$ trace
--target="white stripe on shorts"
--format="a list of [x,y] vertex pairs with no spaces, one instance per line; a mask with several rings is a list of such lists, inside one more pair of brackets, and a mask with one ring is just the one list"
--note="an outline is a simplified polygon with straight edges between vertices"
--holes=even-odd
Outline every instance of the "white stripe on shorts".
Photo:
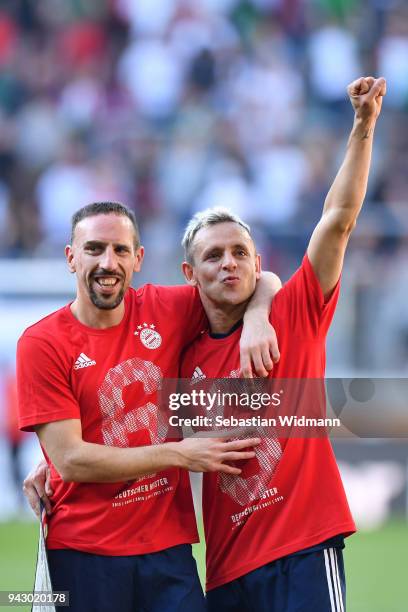
[[337,612],[334,603],[333,590],[330,569],[329,557],[328,550],[324,548],[324,555],[326,572],[326,576],[327,580],[330,599],[331,607],[331,612]]
[[341,588],[341,584],[338,566],[337,555],[338,557],[338,552],[336,548],[333,548],[332,550],[334,558],[336,571],[335,572],[335,578],[336,578],[339,597],[340,607],[340,612],[344,612],[343,597]]
[[340,583],[340,579],[337,560],[337,553],[335,548],[328,549],[324,549],[325,566],[331,607],[331,612],[344,612],[343,598]]

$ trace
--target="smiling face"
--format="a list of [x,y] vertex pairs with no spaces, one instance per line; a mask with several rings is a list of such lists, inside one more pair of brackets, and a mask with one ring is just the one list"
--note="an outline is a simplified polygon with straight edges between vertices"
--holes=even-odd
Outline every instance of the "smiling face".
[[131,221],[125,216],[110,213],[86,217],[76,224],[73,244],[66,247],[66,255],[68,264],[71,271],[76,273],[77,279],[78,298],[83,305],[90,304],[101,310],[113,310],[121,304],[125,293],[130,284],[134,272],[140,270],[143,257],[143,247],[135,248],[135,233]]
[[248,232],[236,222],[224,222],[202,228],[196,233],[192,246],[193,259],[191,264],[184,262],[183,271],[189,283],[198,287],[205,306],[211,303],[218,307],[239,305],[246,302],[252,295],[260,275],[260,257],[256,253],[255,246]]

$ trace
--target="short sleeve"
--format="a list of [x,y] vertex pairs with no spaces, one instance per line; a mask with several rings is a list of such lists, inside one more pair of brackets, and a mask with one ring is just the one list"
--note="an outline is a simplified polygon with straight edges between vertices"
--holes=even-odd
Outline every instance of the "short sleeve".
[[198,336],[202,330],[208,327],[207,318],[197,289],[188,285],[181,285],[179,286],[156,286],[157,296],[161,303],[162,309],[168,312],[173,321],[177,323],[178,329],[181,335],[181,343],[182,347],[186,346]]
[[70,386],[68,373],[64,369],[62,362],[57,353],[57,349],[45,340],[27,335],[23,335],[18,342],[17,351],[17,386],[18,392],[19,426],[21,430],[32,431],[36,425],[71,418],[80,418],[80,409]]
[[282,288],[276,296],[273,303],[271,313],[271,321],[274,322],[274,316],[285,319],[285,326],[289,325],[292,331],[301,337],[310,338],[322,338],[326,336],[334,315],[339,296],[340,284],[339,280],[329,297],[325,299],[322,289],[308,257],[306,253],[300,267]]

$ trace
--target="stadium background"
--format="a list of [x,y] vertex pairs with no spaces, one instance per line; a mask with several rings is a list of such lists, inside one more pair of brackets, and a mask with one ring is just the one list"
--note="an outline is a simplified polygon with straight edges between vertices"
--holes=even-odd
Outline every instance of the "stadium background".
[[[385,75],[389,88],[377,130],[369,189],[365,207],[347,254],[341,301],[329,339],[328,372],[330,376],[406,377],[408,366],[408,171],[408,7],[403,0],[2,0],[0,4],[0,274],[3,280],[0,290],[0,589],[31,588],[37,530],[15,484],[40,455],[34,437],[16,432],[14,364],[16,339],[27,325],[70,300],[75,286],[61,259],[73,211],[92,200],[122,200],[136,211],[147,253],[143,271],[134,282],[182,283],[179,267],[182,255],[179,244],[183,226],[194,211],[215,204],[231,207],[252,225],[265,268],[274,270],[286,280],[299,262],[343,154],[352,119],[351,107],[345,96],[346,84],[361,74]],[[408,445],[406,440],[351,440],[335,442],[351,506],[361,530],[347,546],[350,612],[402,612],[408,608],[408,592],[404,569],[408,542]]]

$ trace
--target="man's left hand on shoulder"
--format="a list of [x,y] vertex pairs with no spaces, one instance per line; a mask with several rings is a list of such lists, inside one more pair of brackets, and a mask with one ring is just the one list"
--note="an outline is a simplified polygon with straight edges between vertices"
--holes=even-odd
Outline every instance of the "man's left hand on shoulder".
[[254,317],[251,321],[251,325],[246,318],[247,325],[243,327],[240,342],[240,373],[243,378],[251,378],[255,375],[262,377],[267,377],[272,370],[274,365],[279,361],[280,357],[278,341],[274,327],[269,322],[265,317]]

